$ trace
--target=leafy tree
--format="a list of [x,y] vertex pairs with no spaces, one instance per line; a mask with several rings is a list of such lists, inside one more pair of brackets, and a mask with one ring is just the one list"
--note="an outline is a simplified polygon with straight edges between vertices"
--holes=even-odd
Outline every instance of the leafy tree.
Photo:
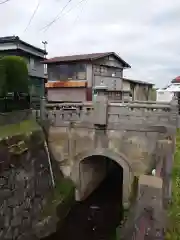
[[22,57],[14,56],[5,56],[0,59],[0,94],[4,96],[8,94],[7,93],[12,92],[16,95],[18,95],[18,93],[29,93],[29,89],[28,72],[27,65],[25,61]]

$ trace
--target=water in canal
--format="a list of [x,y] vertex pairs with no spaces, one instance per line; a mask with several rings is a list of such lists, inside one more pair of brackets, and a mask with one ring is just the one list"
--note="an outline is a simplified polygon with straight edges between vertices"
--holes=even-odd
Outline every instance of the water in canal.
[[120,224],[122,217],[122,192],[123,172],[122,168],[115,163],[111,170],[106,179],[102,183],[85,201],[76,203],[64,221],[61,225],[57,227],[57,232],[52,235],[48,237],[44,238],[44,240],[50,240],[54,239],[61,240],[111,240],[115,240],[115,235],[116,227]]

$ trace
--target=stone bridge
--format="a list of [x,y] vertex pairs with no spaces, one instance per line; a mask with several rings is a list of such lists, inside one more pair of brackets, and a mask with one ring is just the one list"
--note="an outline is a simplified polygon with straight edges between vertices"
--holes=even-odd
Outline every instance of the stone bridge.
[[177,123],[177,108],[175,102],[167,103],[147,102],[109,103],[106,96],[105,91],[100,90],[95,102],[75,103],[59,103],[53,104],[47,103],[43,100],[41,106],[41,119],[45,121],[48,119],[49,124],[48,135],[48,144],[53,156],[58,163],[64,175],[71,178],[76,186],[76,200],[80,201],[84,199],[95,190],[105,177],[110,167],[105,160],[97,160],[92,156],[103,156],[99,159],[108,158],[117,163],[123,169],[123,207],[128,207],[130,203],[130,196],[132,195],[134,179],[143,174],[151,174],[153,168],[161,169],[166,146],[163,141],[169,141],[174,150],[175,142],[175,135]]

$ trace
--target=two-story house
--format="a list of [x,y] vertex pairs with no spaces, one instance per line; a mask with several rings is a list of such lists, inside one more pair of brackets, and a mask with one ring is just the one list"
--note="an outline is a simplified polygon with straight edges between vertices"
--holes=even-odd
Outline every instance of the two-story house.
[[[137,95],[133,91],[137,90],[134,86],[141,82],[134,81],[134,84],[125,84],[127,79],[123,79],[123,70],[126,68],[130,68],[130,65],[127,63],[114,52],[107,52],[105,53],[96,53],[80,55],[57,57],[45,60],[44,63],[47,64],[48,78],[48,83],[46,84],[48,100],[51,101],[91,101],[93,94],[93,90],[95,86],[99,86],[102,82],[108,89],[108,96],[109,100],[122,100],[126,96],[131,96],[133,97]],[[129,88],[126,86],[133,86],[134,88]]]
[[19,37],[15,36],[11,36],[7,37],[0,37],[0,57],[3,56],[11,55],[20,56],[24,58],[27,64],[28,68],[29,77],[30,85],[30,90],[31,96],[40,97],[40,96],[44,96],[45,92],[45,84],[47,77],[45,77],[44,70],[44,64],[41,62],[45,59],[45,55],[48,54],[44,50],[29,44],[29,43],[22,41]]
[[116,54],[112,52],[106,53],[97,53],[81,55],[77,55],[61,57],[57,57],[43,61],[47,64],[48,78],[47,89],[48,99],[51,101],[85,101],[92,100],[93,91],[93,87],[100,85],[101,82],[108,87],[109,96],[112,96],[118,99],[121,98],[123,69],[131,66],[127,63]]

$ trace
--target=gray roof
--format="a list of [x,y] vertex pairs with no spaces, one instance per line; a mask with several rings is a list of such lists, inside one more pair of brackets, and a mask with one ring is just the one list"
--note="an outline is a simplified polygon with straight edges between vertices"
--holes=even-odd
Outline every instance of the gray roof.
[[147,85],[152,86],[155,84],[147,82],[146,81],[136,80],[131,79],[123,78],[123,80],[127,81],[138,84],[143,85]]
[[51,58],[44,61],[44,63],[52,63],[69,62],[86,61],[92,61],[105,57],[112,55],[116,58],[122,63],[124,67],[130,68],[131,66],[121,58],[114,52],[106,52],[102,53],[97,53],[83,54],[77,55],[63,56]]
[[40,48],[34,46],[22,40],[17,36],[8,36],[6,37],[0,37],[0,44],[3,43],[22,43],[22,44],[27,46],[28,47],[33,48],[33,49],[38,51],[44,54],[46,54],[48,53],[44,50]]

